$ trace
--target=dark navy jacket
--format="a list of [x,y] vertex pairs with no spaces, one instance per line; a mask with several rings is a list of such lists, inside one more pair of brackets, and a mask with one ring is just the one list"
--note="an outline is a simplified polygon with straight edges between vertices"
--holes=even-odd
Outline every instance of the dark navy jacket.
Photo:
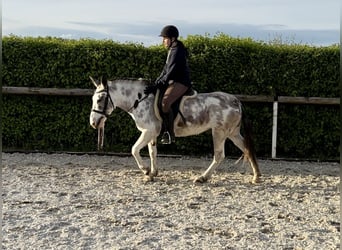
[[158,79],[159,79],[165,83],[169,83],[169,81],[179,82],[180,83],[191,88],[190,70],[188,65],[187,58],[188,55],[187,50],[181,41],[177,41],[174,45],[170,47],[167,58],[166,63],[161,74]]

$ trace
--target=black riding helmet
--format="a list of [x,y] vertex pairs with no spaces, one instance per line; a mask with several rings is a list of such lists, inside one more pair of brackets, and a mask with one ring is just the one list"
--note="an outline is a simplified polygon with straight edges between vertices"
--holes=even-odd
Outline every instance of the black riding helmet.
[[177,39],[179,35],[179,32],[177,28],[173,25],[168,25],[166,26],[162,29],[160,35],[158,36],[165,37],[170,37],[168,38],[175,37]]

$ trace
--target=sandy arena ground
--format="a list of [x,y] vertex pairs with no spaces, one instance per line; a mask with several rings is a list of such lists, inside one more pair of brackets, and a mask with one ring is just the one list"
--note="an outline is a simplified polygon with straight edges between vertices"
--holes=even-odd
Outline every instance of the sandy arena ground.
[[160,166],[159,175],[153,182],[146,182],[131,157],[56,154],[38,154],[2,153],[3,205],[3,249],[121,249],[178,249],[227,249],[242,250],[251,249],[290,250],[294,249],[327,250],[340,248],[340,193],[339,163],[269,161],[259,160],[262,176],[262,183],[255,185],[250,183],[252,176],[249,167],[241,165],[233,166],[234,160],[225,160],[207,184],[195,185],[192,181],[204,171],[211,162],[209,158],[157,158]]

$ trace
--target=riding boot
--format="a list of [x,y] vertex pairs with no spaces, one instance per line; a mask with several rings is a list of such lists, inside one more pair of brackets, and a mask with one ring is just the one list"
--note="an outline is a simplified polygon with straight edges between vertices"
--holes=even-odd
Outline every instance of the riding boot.
[[162,136],[161,141],[162,144],[170,144],[175,142],[174,126],[174,122],[173,113],[171,110],[170,112],[166,113],[163,114],[163,122],[165,130],[165,131]]

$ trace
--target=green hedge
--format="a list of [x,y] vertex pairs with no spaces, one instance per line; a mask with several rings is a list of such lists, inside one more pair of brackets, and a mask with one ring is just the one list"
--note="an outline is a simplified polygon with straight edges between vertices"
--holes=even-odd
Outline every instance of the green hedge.
[[[190,52],[190,64],[195,88],[200,92],[223,91],[234,94],[339,97],[339,46],[321,47],[321,48],[299,45],[266,44],[248,39],[237,39],[220,34],[212,38],[204,36],[190,36],[183,40]],[[65,88],[92,88],[88,75],[99,77],[106,74],[109,78],[141,77],[153,80],[159,75],[166,57],[166,50],[161,46],[146,47],[140,44],[122,44],[107,40],[69,40],[54,38],[23,38],[11,36],[2,38],[3,54],[2,84],[6,86],[50,87]],[[91,101],[91,97],[24,96],[4,95],[2,116],[3,124],[3,149],[67,150],[86,151],[95,149],[97,132],[89,127],[88,120]],[[287,157],[335,159],[339,157],[339,132],[340,123],[338,106],[291,105],[280,104],[279,108],[277,156]],[[106,123],[106,150],[118,152],[129,152],[139,134],[130,116],[117,109]],[[245,103],[246,112],[253,123],[256,148],[259,156],[270,157],[272,129],[272,103]],[[201,135],[178,139],[176,144],[171,146],[160,146],[159,151],[164,153],[207,154],[212,151],[211,133],[207,132]],[[226,142],[227,155],[237,156],[241,153],[230,142]]]

